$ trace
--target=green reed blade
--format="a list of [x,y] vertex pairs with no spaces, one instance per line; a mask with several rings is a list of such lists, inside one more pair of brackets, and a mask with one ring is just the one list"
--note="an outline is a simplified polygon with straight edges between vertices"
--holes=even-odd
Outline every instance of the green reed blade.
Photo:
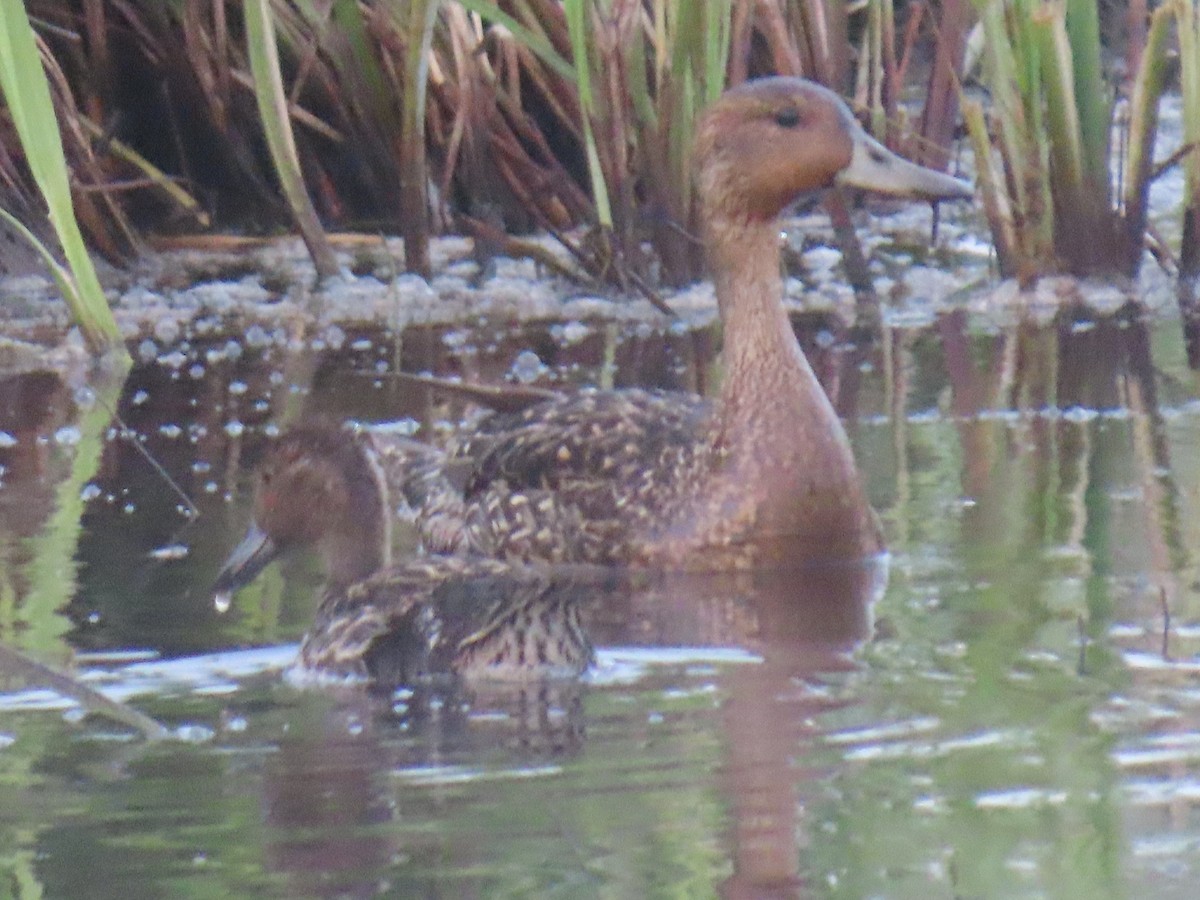
[[1057,189],[1068,202],[1077,202],[1084,188],[1084,168],[1080,121],[1075,88],[1073,57],[1061,8],[1047,5],[1036,12],[1031,20],[1033,36],[1038,43],[1040,60],[1042,64],[1042,83],[1046,101],[1046,114],[1052,170]]
[[611,229],[614,222],[608,186],[602,166],[592,123],[592,117],[596,107],[595,97],[592,91],[588,39],[588,0],[564,0],[564,7],[576,76],[575,80],[578,92],[586,157],[598,222],[604,228]]
[[274,22],[269,0],[244,0],[243,8],[246,27],[247,49],[258,107],[265,137],[275,170],[291,212],[319,276],[323,279],[336,275],[339,270],[335,254],[321,226],[304,184],[288,111],[288,104],[280,69]]
[[1081,161],[1088,184],[1106,195],[1109,181],[1108,151],[1112,112],[1108,89],[1104,83],[1102,69],[1098,3],[1094,0],[1066,0],[1065,25],[1071,53],[1075,101],[1077,106],[1081,147]]
[[1124,190],[1123,202],[1128,249],[1130,253],[1130,268],[1134,270],[1142,253],[1148,201],[1149,180],[1154,166],[1154,143],[1158,125],[1159,102],[1165,86],[1167,71],[1167,51],[1173,12],[1169,6],[1162,6],[1152,14],[1139,69],[1134,78],[1130,99],[1128,152],[1126,156],[1122,178]]
[[489,0],[459,0],[460,5],[477,14],[486,21],[496,22],[510,31],[518,42],[536,55],[557,74],[570,82],[574,82],[577,76],[577,69],[557,52],[549,40],[524,25],[517,19],[500,8],[498,4]]
[[[38,51],[36,39],[21,0],[0,0],[0,85],[30,169],[47,205],[49,218],[58,238],[69,267],[70,290],[64,291],[64,296],[92,351],[97,354],[112,353],[118,361],[129,362],[122,339],[98,278],[74,213],[66,160],[49,87]],[[53,271],[61,287],[63,270]]]

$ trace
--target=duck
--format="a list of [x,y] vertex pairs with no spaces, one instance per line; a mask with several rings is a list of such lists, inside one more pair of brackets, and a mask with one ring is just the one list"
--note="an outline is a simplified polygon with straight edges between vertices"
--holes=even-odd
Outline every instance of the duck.
[[715,400],[665,390],[585,390],[483,417],[450,439],[445,463],[466,471],[458,493],[437,494],[427,509],[438,521],[437,535],[427,535],[435,552],[469,552],[500,558],[544,558],[548,551],[566,560],[677,571],[716,572],[796,565],[817,560],[861,558],[884,551],[881,529],[868,501],[844,428],[795,337],[782,297],[780,217],[800,196],[839,184],[910,198],[965,199],[974,195],[968,182],[908,162],[870,138],[835,92],[802,78],[774,77],[747,82],[724,93],[699,119],[693,151],[700,222],[724,332],[723,379]]
[[347,484],[347,491],[387,488],[399,508],[416,520],[426,549],[436,553],[469,553],[493,558],[627,564],[695,571],[722,571],[840,555],[861,557],[883,548],[844,429],[796,340],[783,301],[779,216],[799,197],[836,184],[918,199],[964,199],[973,196],[968,182],[907,162],[868,136],[842,100],[829,89],[799,78],[773,77],[749,81],[724,93],[699,119],[693,153],[704,240],[724,332],[724,379],[715,401],[684,393],[638,389],[580,391],[531,399],[519,410],[488,413],[451,438],[445,451],[411,441],[337,439],[377,460],[366,485]]
[[[542,567],[590,565],[682,572],[722,572],[796,566],[819,560],[864,558],[885,552],[884,542],[843,427],[796,339],[782,297],[780,217],[798,198],[841,185],[912,199],[945,200],[973,197],[971,184],[905,160],[869,137],[837,94],[803,78],[769,77],[733,86],[700,115],[693,143],[696,195],[723,333],[723,378],[716,399],[650,389],[584,390],[533,400],[519,410],[486,413],[452,436],[444,448],[301,426],[274,449],[258,476],[255,520],[219,574],[218,590],[232,591],[288,546],[315,545],[338,563],[330,581],[342,615],[359,582],[394,572],[389,555],[366,549],[363,528],[385,536],[394,510],[413,520],[428,558],[468,560],[460,565],[501,564],[480,577],[510,572],[544,586]],[[412,589],[409,573],[395,581],[394,603],[407,603],[398,589]],[[376,582],[371,597],[389,593]],[[443,572],[450,579],[472,576]]]
[[[269,561],[301,547],[319,554],[327,577],[312,624],[303,638],[291,673],[298,680],[364,681],[387,689],[449,675],[469,680],[509,682],[577,677],[589,668],[595,654],[580,611],[589,598],[610,590],[618,583],[616,573],[600,566],[527,564],[467,555],[423,555],[392,563],[392,514],[387,503],[389,477],[368,431],[346,430],[321,421],[291,427],[273,444],[256,472],[252,526],[216,579],[218,608],[228,604],[227,596],[253,578]],[[401,469],[406,480],[427,486],[443,477],[433,456],[415,442],[390,442],[375,435],[390,467]],[[401,450],[413,454],[400,461]]]

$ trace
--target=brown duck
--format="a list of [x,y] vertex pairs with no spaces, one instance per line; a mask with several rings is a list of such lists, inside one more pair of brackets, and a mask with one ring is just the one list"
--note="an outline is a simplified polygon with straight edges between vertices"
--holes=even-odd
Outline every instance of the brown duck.
[[372,572],[361,532],[365,522],[386,533],[393,507],[409,511],[429,552],[525,562],[624,564],[670,570],[710,571],[796,564],[816,559],[863,557],[883,548],[844,430],[795,338],[783,302],[778,215],[802,194],[839,184],[925,199],[971,197],[969,184],[902,160],[865,134],[841,99],[823,87],[796,78],[767,78],[726,91],[701,117],[693,148],[704,238],[724,329],[724,379],[716,401],[657,390],[584,391],[536,402],[519,412],[488,414],[452,440],[445,453],[421,445],[340,431],[317,438],[317,429],[301,429],[279,443],[258,481],[255,524],[222,571],[219,588],[229,590],[251,578],[263,562],[290,544],[320,544],[327,558],[341,560],[334,581],[351,582]]
[[[618,579],[613,570],[591,565],[521,563],[466,555],[423,555],[392,565],[388,475],[369,436],[327,425],[302,425],[289,430],[274,443],[257,472],[253,524],[218,576],[215,592],[228,593],[248,582],[275,556],[297,548],[313,548],[321,555],[328,580],[313,623],[301,644],[296,669],[323,677],[367,679],[388,687],[440,674],[509,681],[577,676],[592,663],[593,647],[580,619],[584,602],[616,586]],[[400,465],[398,453],[406,453],[402,472],[407,481],[424,483],[440,477],[418,445],[385,443],[393,469]]]

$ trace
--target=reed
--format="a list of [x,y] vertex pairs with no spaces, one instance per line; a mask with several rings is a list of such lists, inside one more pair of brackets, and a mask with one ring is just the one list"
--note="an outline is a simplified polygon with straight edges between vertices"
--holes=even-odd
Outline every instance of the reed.
[[[173,173],[188,191],[221,211],[224,226],[262,230],[290,217],[318,247],[320,225],[403,232],[408,268],[428,274],[428,235],[451,223],[476,237],[478,254],[529,252],[512,233],[539,227],[559,237],[572,255],[577,276],[652,292],[652,284],[692,281],[702,269],[690,173],[690,138],[696,114],[729,84],[770,72],[811,76],[845,93],[854,72],[850,33],[863,39],[859,100],[876,131],[896,144],[906,138],[899,90],[915,45],[937,24],[956,30],[948,39],[961,56],[961,23],[942,11],[938,20],[924,5],[872,0],[858,7],[835,0],[712,0],[418,0],[389,2],[258,0],[206,4],[92,0],[82,14],[48,0],[28,0],[39,15],[52,22],[65,82],[96,123],[127,122],[162,121],[155,152],[144,153],[150,169]],[[921,122],[943,149],[917,149],[929,161],[948,163],[954,110],[945,66],[938,67],[942,87]],[[131,101],[118,90],[115,71],[141,69],[156,90]],[[968,0],[945,0],[937,9],[961,11]],[[906,10],[910,23],[901,41],[895,20]],[[323,273],[332,267],[322,250],[313,250]],[[107,217],[92,217],[101,233]]]
[[[1144,256],[1147,222],[1146,207],[1149,185],[1160,172],[1152,158],[1160,96],[1164,89],[1171,25],[1178,35],[1185,116],[1188,120],[1189,71],[1199,68],[1194,5],[1186,0],[1166,2],[1149,17],[1149,26],[1132,29],[1129,58],[1137,63],[1129,81],[1129,116],[1119,141],[1113,143],[1113,91],[1102,78],[1097,4],[1090,0],[1043,3],[1032,0],[975,0],[984,36],[984,79],[993,99],[987,115],[979,103],[967,102],[964,117],[976,155],[984,204],[997,249],[1001,272],[1027,282],[1048,272],[1065,271],[1080,275],[1135,276]],[[1184,204],[1184,237],[1180,255],[1180,274],[1200,269],[1193,209],[1200,209],[1193,200]],[[1200,166],[1193,155],[1181,150],[1184,166]],[[1200,134],[1189,136],[1185,124],[1185,146]],[[1189,197],[1197,196],[1187,177]]]
[[269,0],[245,0],[243,8],[246,28],[247,51],[254,83],[255,94],[265,136],[276,174],[288,203],[293,219],[301,234],[319,277],[325,279],[338,274],[338,264],[332,247],[327,239],[305,187],[291,125],[279,62],[274,23]]
[[78,225],[72,199],[69,174],[55,109],[34,33],[21,0],[0,0],[0,85],[31,172],[47,206],[50,220],[68,265],[60,266],[51,250],[40,243],[8,214],[4,215],[41,253],[91,350],[98,355],[106,354],[127,365],[129,358]]
[[1184,176],[1184,196],[1182,200],[1182,220],[1183,224],[1180,257],[1180,277],[1192,281],[1200,277],[1200,13],[1195,4],[1186,0],[1174,0],[1168,5],[1175,17],[1179,47],[1181,96],[1183,109],[1184,153],[1182,160]]
[[[514,3],[511,12],[499,3],[473,0],[462,4],[486,22],[504,29],[520,45],[514,55],[520,64],[519,75],[549,112],[543,132],[555,126],[577,147],[590,190],[587,217],[596,225],[591,237],[572,248],[585,269],[598,278],[643,285],[652,266],[660,265],[665,282],[678,283],[694,278],[700,264],[691,205],[689,137],[696,114],[724,88],[732,22],[730,0],[701,4],[670,0],[566,0],[561,7],[543,2]],[[492,82],[505,109],[523,102],[500,80]],[[654,250],[652,259],[642,249],[648,238]]]
[[[1158,8],[1152,15],[1144,39],[1142,51],[1137,57],[1139,63],[1130,93],[1127,150],[1122,171],[1124,223],[1126,229],[1125,248],[1132,255],[1140,256],[1143,236],[1147,225],[1148,195],[1154,168],[1154,144],[1157,131],[1159,102],[1167,79],[1167,47],[1174,12],[1168,4]],[[1127,262],[1128,270],[1136,270],[1137,260],[1131,257]]]

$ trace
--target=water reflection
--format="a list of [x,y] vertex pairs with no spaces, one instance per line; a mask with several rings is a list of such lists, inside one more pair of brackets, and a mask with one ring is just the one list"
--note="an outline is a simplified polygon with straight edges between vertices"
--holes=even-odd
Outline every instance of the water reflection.
[[[958,311],[864,337],[825,316],[800,320],[806,348],[845,418],[893,555],[888,585],[872,567],[653,583],[589,612],[589,626],[606,652],[589,682],[521,690],[439,687],[400,696],[294,690],[272,673],[261,683],[161,690],[139,703],[171,725],[198,723],[216,733],[208,744],[120,749],[101,725],[74,724],[0,704],[0,833],[14,852],[0,860],[0,872],[58,895],[78,895],[102,876],[114,896],[220,888],[288,896],[392,894],[758,895],[1191,895],[1200,859],[1197,661],[1199,650],[1200,399],[1175,323],[1145,323],[1130,308],[1107,320],[1065,310],[1048,324],[985,324]],[[659,332],[584,325],[348,332],[317,347],[282,329],[233,352],[218,331],[185,336],[186,348],[134,368],[106,431],[83,423],[97,408],[55,376],[24,375],[0,381],[0,466],[1,636],[53,662],[75,649],[146,648],[165,656],[295,641],[310,622],[321,575],[302,559],[274,572],[219,616],[203,591],[244,520],[245,483],[274,424],[320,412],[405,423],[432,440],[464,413],[459,402],[387,377],[396,368],[495,383],[508,377],[520,352],[532,349],[544,365],[534,383],[656,384],[686,390],[712,389],[714,334],[677,328]],[[98,435],[95,473],[74,486],[89,431]],[[159,462],[201,513],[195,518],[134,443]],[[82,505],[82,531],[61,527],[66,496]],[[651,662],[621,663],[622,647],[645,647]]]
[[[430,870],[429,880],[406,880],[404,890],[430,891],[440,876],[434,870],[469,873],[494,866],[492,851],[472,839],[457,840],[439,830],[424,834],[398,826],[411,811],[391,790],[392,781],[423,786],[430,795],[405,792],[408,802],[433,802],[438,791],[498,778],[538,779],[560,775],[570,760],[589,753],[586,690],[605,690],[602,678],[599,686],[580,683],[443,685],[381,697],[359,687],[330,692],[336,702],[283,740],[264,774],[268,824],[277,836],[270,845],[270,865],[287,873],[298,893],[323,892],[354,896],[371,894],[390,861],[405,859],[404,869]],[[800,884],[796,814],[806,779],[819,773],[795,761],[797,742],[811,739],[813,717],[835,705],[819,684],[823,675],[853,667],[852,649],[871,635],[871,607],[886,582],[886,561],[722,578],[672,578],[624,595],[616,607],[606,603],[590,610],[589,623],[602,643],[659,647],[744,647],[759,660],[738,665],[723,679],[719,718],[726,743],[712,770],[728,799],[733,869],[724,886],[727,896],[764,896],[764,891],[791,890]],[[641,780],[672,761],[663,757],[648,770],[633,770]],[[397,828],[376,828],[383,821],[393,821]]]
[[70,467],[69,455],[62,452],[53,439],[57,431],[75,420],[78,414],[64,380],[54,373],[31,373],[10,378],[0,378],[0,486],[0,569],[5,585],[4,593],[11,597],[14,607],[28,608],[34,587],[31,582],[37,536],[43,533],[54,511],[55,486],[66,478]]

